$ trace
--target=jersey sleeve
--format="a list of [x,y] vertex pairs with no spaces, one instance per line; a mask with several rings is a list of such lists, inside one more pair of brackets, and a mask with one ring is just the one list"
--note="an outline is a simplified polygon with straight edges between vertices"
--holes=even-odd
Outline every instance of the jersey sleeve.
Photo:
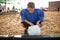
[[44,20],[44,12],[42,10],[38,10],[38,18],[39,16],[38,21],[43,22]]
[[25,12],[26,14],[25,10],[22,10],[20,13],[22,21],[25,21],[26,19],[26,17]]

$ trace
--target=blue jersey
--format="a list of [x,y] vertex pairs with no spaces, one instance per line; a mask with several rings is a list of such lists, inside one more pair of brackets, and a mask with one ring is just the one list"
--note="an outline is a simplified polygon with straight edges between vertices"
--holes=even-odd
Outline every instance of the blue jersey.
[[43,11],[39,9],[35,9],[33,13],[28,13],[30,12],[26,9],[23,9],[20,13],[22,20],[23,21],[27,20],[33,23],[37,22],[38,21],[43,22],[44,18],[44,12]]

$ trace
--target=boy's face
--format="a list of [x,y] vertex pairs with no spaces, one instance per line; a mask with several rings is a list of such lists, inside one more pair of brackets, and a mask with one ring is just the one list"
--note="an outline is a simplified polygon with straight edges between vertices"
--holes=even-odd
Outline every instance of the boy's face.
[[36,8],[28,8],[29,13],[33,13],[35,9]]

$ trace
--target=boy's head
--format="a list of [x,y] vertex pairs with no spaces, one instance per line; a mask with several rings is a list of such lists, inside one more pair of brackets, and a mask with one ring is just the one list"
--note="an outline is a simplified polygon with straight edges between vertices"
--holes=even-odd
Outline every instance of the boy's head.
[[29,13],[33,13],[35,9],[35,4],[33,2],[29,2],[27,6]]

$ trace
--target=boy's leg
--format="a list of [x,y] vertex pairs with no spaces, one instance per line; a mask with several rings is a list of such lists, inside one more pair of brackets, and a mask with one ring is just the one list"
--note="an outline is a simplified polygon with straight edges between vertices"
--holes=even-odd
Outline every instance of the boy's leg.
[[26,29],[25,28],[25,33],[23,34],[28,34],[27,31],[27,30],[30,25],[25,22],[20,22],[24,24],[22,25],[24,25]]
[[43,26],[42,22],[39,22],[41,28]]

